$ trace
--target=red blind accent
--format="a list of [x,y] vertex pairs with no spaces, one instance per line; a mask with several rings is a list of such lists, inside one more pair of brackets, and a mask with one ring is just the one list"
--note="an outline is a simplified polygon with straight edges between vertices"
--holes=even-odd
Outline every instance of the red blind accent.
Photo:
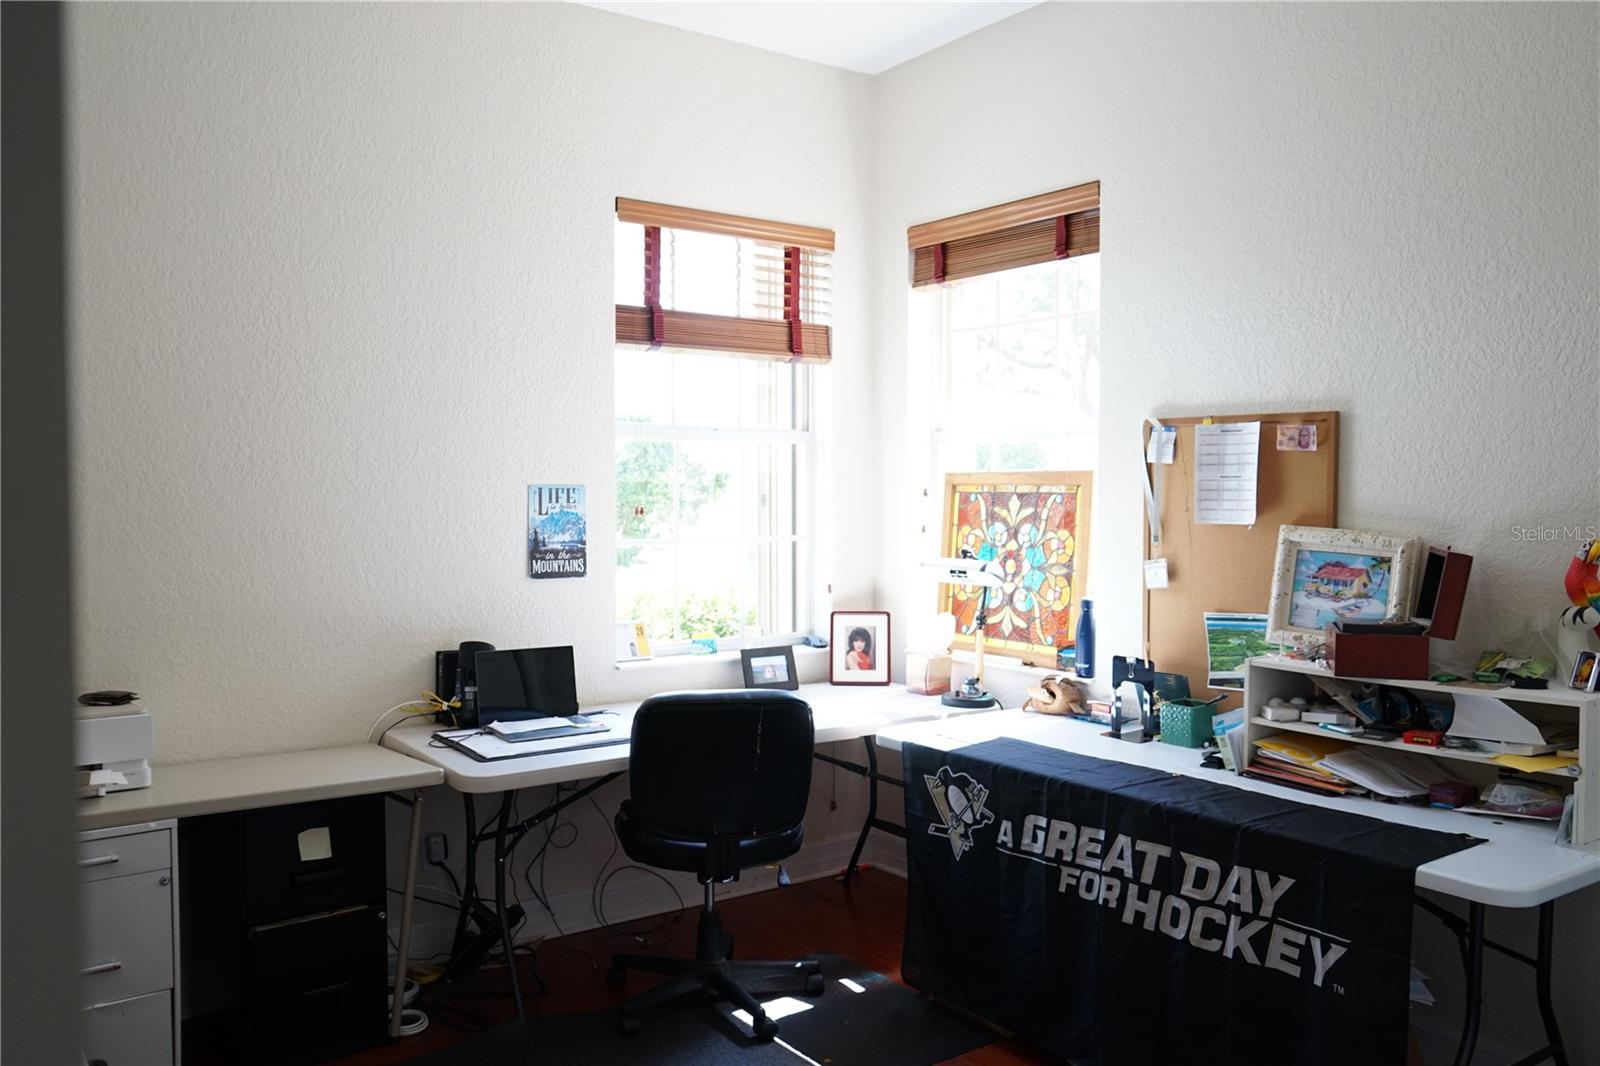
[[1068,220],[1066,215],[1056,216],[1055,231],[1054,258],[1059,259],[1067,258],[1068,253]]
[[933,245],[933,283],[943,283],[946,277],[945,260],[945,246],[943,242]]
[[804,341],[801,318],[801,297],[802,275],[801,249],[797,246],[787,246],[784,250],[784,316],[790,328],[790,352],[797,358],[804,355]]
[[644,252],[644,298],[646,309],[649,314],[649,348],[660,349],[664,339],[664,318],[661,302],[661,231],[659,226],[644,226],[645,243]]

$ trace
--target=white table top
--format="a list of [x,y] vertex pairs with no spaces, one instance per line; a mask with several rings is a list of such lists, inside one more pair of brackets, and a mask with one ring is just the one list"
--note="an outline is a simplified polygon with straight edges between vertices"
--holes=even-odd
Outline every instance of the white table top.
[[1503,907],[1531,907],[1600,882],[1600,845],[1574,848],[1554,843],[1554,827],[1549,823],[1485,817],[1432,808],[1381,803],[1366,798],[1317,795],[1224,771],[1201,768],[1199,751],[1156,742],[1135,744],[1102,737],[1103,726],[1082,721],[1006,710],[977,717],[894,726],[877,734],[878,745],[895,751],[908,742],[946,751],[1006,736],[1085,755],[1173,772],[1305,803],[1439,831],[1474,835],[1488,841],[1423,865],[1416,871],[1416,885],[1455,897]]
[[79,828],[86,830],[391,791],[438,785],[445,776],[437,767],[368,743],[322,749],[154,766],[151,786],[77,801]]
[[[431,737],[439,726],[427,721],[410,721],[394,727],[382,737],[383,746],[442,768],[446,782],[459,791],[470,793],[488,793],[582,780],[625,770],[628,766],[629,744],[621,743],[483,763],[454,748],[431,746]],[[944,706],[937,696],[911,695],[903,685],[877,686],[834,686],[826,683],[802,685],[797,694],[812,705],[816,744],[861,739],[894,725],[973,713]],[[639,703],[624,703],[584,708],[585,714],[605,709],[619,715],[612,727],[625,735],[630,731],[632,713]]]

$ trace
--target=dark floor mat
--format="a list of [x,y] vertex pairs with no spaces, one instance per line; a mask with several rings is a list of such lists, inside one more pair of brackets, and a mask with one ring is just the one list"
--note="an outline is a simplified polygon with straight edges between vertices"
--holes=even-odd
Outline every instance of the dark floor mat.
[[[809,1060],[834,1066],[874,1066],[891,1061],[902,1066],[929,1066],[993,1042],[993,1034],[924,1000],[916,993],[843,957],[820,955],[827,984],[821,997],[793,996],[811,1006],[781,1019],[777,1042],[756,1042],[747,1025],[733,1018],[728,1004],[708,1002],[667,1008],[646,1017],[639,1035],[627,1039],[618,1033],[616,1008],[582,1014],[543,1016],[503,1025],[414,1062],[428,1066],[729,1066],[795,1066]],[[758,993],[765,1002],[786,996],[787,992]],[[862,991],[854,991],[843,981],[850,981]]]

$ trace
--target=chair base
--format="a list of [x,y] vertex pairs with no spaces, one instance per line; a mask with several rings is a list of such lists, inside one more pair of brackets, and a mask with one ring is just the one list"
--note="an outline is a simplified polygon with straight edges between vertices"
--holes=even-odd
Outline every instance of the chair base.
[[823,981],[818,960],[759,961],[730,959],[732,938],[724,933],[714,908],[701,911],[697,936],[697,957],[692,959],[622,954],[614,956],[607,973],[608,982],[620,986],[628,969],[673,976],[669,980],[627,1000],[621,1007],[619,1027],[624,1037],[637,1034],[644,1013],[695,994],[731,1001],[749,1013],[757,1039],[769,1040],[778,1034],[778,1024],[767,1016],[761,1004],[743,984],[788,977],[802,981],[804,995],[819,995],[823,990]]

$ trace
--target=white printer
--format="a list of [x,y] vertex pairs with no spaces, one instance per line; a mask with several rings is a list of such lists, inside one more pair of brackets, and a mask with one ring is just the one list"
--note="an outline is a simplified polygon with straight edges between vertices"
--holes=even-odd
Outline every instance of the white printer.
[[79,796],[96,796],[110,792],[149,787],[151,780],[150,760],[153,750],[153,730],[150,714],[141,711],[76,718],[75,743]]

